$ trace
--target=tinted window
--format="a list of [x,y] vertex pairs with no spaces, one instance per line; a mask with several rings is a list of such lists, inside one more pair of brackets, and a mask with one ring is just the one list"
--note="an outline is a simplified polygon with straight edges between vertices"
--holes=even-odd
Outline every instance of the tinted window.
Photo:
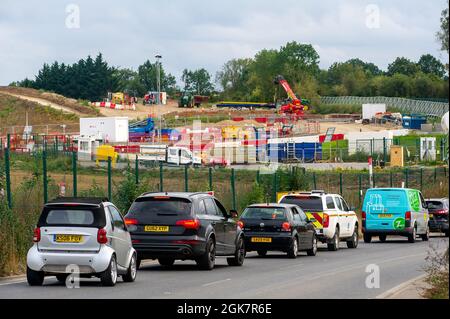
[[109,208],[113,221],[114,226],[120,228],[124,229],[124,223],[121,215],[118,210],[114,207],[113,206],[109,206]]
[[132,205],[129,210],[128,216],[138,218],[142,222],[150,221],[158,216],[189,216],[191,213],[191,207],[192,203],[188,199],[171,197],[165,198],[147,198],[138,198]]
[[89,226],[94,223],[94,215],[92,211],[88,210],[79,210],[59,209],[49,210],[45,222],[49,225],[84,225]]
[[298,196],[285,196],[281,201],[281,203],[292,204],[299,206],[303,211],[323,211],[322,199],[320,197],[310,196],[306,196],[302,197]]
[[296,221],[301,221],[301,217],[299,213],[296,208],[292,208],[293,219]]
[[440,201],[427,201],[428,208],[434,210],[438,210],[446,208],[444,207],[444,203]]
[[198,209],[197,214],[200,215],[205,215],[207,214],[206,211],[204,200],[200,200],[198,204]]
[[284,208],[270,207],[248,207],[243,213],[241,217],[241,218],[248,219],[253,219],[274,220],[285,220],[287,219],[285,210]]
[[214,202],[211,198],[206,198],[208,199],[204,199],[204,201],[207,213],[209,215],[217,216],[218,214],[216,206]]
[[326,204],[328,209],[335,209],[335,204],[332,196],[327,196],[326,199]]
[[226,209],[223,206],[218,200],[214,199],[214,201],[216,205],[217,211],[220,216],[226,217],[227,215]]

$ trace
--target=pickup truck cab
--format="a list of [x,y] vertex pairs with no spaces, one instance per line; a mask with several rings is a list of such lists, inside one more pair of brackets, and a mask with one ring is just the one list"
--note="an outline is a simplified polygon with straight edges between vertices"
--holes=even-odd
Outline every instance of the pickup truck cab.
[[321,243],[326,243],[329,251],[335,251],[339,249],[339,245],[341,241],[345,241],[348,248],[357,248],[359,239],[358,226],[358,219],[354,211],[351,210],[343,197],[337,194],[329,194],[321,190],[314,190],[310,192],[298,192],[288,193],[281,196],[279,203],[292,204],[299,206],[304,211],[308,218],[316,220],[313,223],[316,229],[316,237]]

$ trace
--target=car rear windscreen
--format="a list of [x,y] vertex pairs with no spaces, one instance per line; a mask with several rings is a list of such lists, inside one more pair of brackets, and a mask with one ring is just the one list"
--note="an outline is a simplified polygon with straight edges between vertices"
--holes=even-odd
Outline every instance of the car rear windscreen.
[[285,196],[279,203],[292,204],[299,206],[304,211],[323,211],[323,206],[322,199],[321,197],[311,196]]
[[287,219],[285,210],[284,208],[270,207],[249,207],[242,213],[241,218],[246,219],[253,219],[274,220],[285,220]]
[[428,209],[435,210],[441,210],[445,208],[444,205],[444,203],[440,201],[426,201],[427,205],[428,205]]
[[60,207],[45,207],[41,216],[38,223],[38,227],[47,226],[67,226],[90,227],[104,227],[106,223],[104,214],[102,209],[98,207],[67,207],[64,206]]
[[131,206],[127,215],[127,216],[135,218],[142,222],[150,221],[157,217],[172,216],[190,216],[192,204],[190,200],[183,198],[167,197],[169,198],[159,198],[153,197],[151,198],[138,198]]

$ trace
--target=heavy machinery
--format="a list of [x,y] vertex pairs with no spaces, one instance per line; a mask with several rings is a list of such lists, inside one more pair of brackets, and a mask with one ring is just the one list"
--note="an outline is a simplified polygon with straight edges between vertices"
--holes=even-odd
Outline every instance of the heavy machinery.
[[289,97],[283,101],[280,108],[280,113],[285,114],[294,114],[298,116],[303,117],[304,113],[308,108],[302,101],[302,100],[297,97],[286,80],[282,75],[278,75],[274,80],[274,84],[281,85],[286,92]]
[[191,92],[186,91],[181,94],[178,104],[179,108],[180,107],[186,108],[185,107],[191,108],[195,106],[195,107],[199,107],[202,103],[207,103],[209,100],[209,96],[195,95]]

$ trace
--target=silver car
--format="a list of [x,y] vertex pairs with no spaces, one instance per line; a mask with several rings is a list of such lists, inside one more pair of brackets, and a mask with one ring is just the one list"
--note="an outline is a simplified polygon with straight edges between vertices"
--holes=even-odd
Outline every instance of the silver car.
[[37,225],[34,231],[34,244],[27,253],[27,280],[30,286],[42,285],[45,276],[55,276],[61,282],[65,282],[70,273],[79,273],[80,277],[99,277],[104,286],[115,286],[119,274],[125,282],[132,282],[136,279],[137,266],[137,255],[132,245],[131,238],[123,219],[117,208],[111,203],[105,199],[97,198],[60,198],[45,204]]

